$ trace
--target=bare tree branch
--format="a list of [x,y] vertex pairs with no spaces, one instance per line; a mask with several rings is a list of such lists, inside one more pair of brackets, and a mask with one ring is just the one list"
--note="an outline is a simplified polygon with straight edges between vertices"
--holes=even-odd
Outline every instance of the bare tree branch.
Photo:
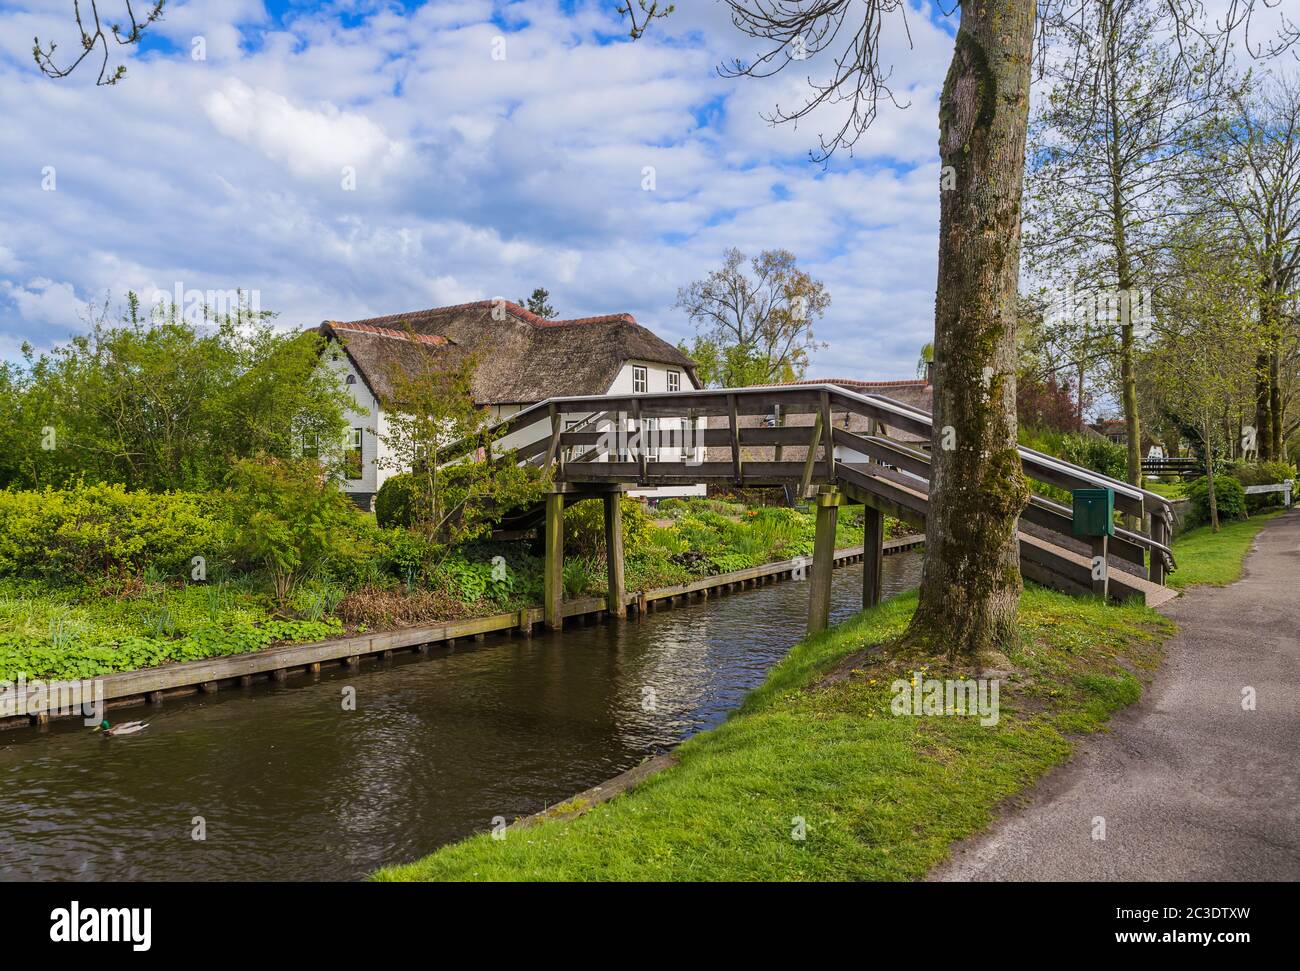
[[33,56],[39,69],[48,77],[57,79],[67,77],[85,60],[98,50],[102,56],[96,85],[107,86],[114,85],[125,76],[126,67],[120,64],[110,73],[108,67],[110,52],[108,38],[110,34],[120,47],[138,43],[146,29],[162,16],[165,0],[156,0],[143,18],[138,18],[130,0],[124,0],[130,26],[114,23],[105,28],[98,7],[99,0],[88,0],[89,14],[83,14],[82,0],[73,0],[74,16],[80,36],[81,53],[67,67],[60,67],[53,61],[57,45],[53,40],[44,48],[38,37],[34,38]]

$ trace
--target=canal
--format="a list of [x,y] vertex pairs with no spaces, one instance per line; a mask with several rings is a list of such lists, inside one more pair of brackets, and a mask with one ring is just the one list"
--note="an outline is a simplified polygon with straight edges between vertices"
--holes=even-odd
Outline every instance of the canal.
[[[382,865],[412,860],[456,839],[557,803],[721,722],[801,636],[806,618],[807,584],[786,581],[650,614],[641,620],[573,628],[562,632],[402,656],[382,666],[345,669],[117,712],[114,720],[146,718],[151,726],[139,736],[109,739],[88,731],[79,719],[53,723],[47,731],[16,730],[0,734],[0,880],[335,880],[361,878]],[[921,553],[911,551],[884,559],[884,593],[892,595],[919,583]],[[844,618],[860,606],[861,565],[837,570],[833,587],[833,618]],[[355,690],[355,710],[343,707],[348,689]]]

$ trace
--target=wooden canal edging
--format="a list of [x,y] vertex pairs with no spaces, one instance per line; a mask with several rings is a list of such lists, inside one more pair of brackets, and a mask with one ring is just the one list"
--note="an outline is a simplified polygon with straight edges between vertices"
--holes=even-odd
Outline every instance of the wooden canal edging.
[[[359,667],[362,659],[389,660],[395,652],[425,652],[430,646],[470,638],[480,640],[490,633],[531,635],[533,627],[545,620],[542,608],[525,608],[518,611],[383,632],[272,648],[260,651],[112,674],[82,682],[102,684],[105,708],[161,703],[164,699],[251,685],[256,680],[286,681],[289,675],[318,675],[323,666]],[[703,578],[686,584],[623,594],[621,615],[606,597],[593,597],[563,602],[562,612],[565,619],[636,615],[708,595],[712,591],[726,592],[774,582],[811,569],[811,558],[796,558]],[[14,713],[0,718],[0,729],[46,723],[50,717],[79,717],[80,711],[59,714],[30,712],[31,692],[14,706]],[[914,534],[885,542],[887,555],[922,546],[924,537]],[[837,549],[834,560],[836,567],[863,559],[863,546]]]

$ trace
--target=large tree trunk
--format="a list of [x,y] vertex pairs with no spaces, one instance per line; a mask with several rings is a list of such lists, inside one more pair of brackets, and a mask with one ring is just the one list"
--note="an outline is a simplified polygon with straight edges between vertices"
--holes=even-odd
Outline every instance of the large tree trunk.
[[925,555],[919,602],[908,636],[934,651],[972,657],[1011,640],[1021,588],[1016,524],[1029,494],[1017,450],[1015,366],[1022,181],[1036,0],[962,0],[960,28],[940,104],[940,150],[942,163],[956,170],[955,187],[942,191],[938,282],[936,299],[933,458]]

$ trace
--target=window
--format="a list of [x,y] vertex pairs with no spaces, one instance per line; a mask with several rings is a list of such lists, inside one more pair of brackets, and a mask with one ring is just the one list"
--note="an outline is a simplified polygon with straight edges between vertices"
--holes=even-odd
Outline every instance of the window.
[[644,366],[637,366],[633,365],[633,389],[634,393],[645,393],[648,389],[648,369]]
[[674,392],[680,391],[681,383],[681,372],[676,370],[668,370],[667,375],[667,391]]
[[349,374],[346,376],[345,383],[348,385],[352,385],[356,384],[356,376],[353,374]]
[[363,440],[363,428],[354,428],[350,430],[349,443],[345,458],[346,478],[350,480],[359,480],[363,478],[363,460],[362,456]]
[[312,431],[304,431],[302,439],[302,454],[304,458],[319,459],[320,455],[319,442],[319,433]]
[[642,433],[642,439],[648,461],[657,461],[659,457],[659,440],[660,436],[659,419],[655,418],[649,418],[644,421],[644,429]]

